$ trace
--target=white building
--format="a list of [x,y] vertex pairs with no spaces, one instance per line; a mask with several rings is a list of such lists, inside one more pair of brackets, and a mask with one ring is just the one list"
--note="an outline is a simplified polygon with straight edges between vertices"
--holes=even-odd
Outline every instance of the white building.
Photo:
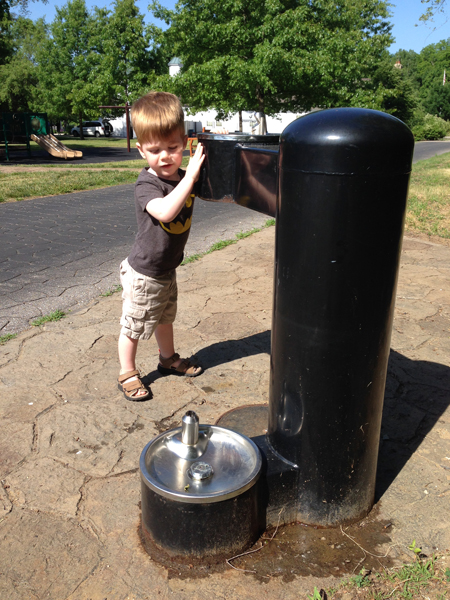
[[[221,121],[215,119],[217,111],[213,109],[192,114],[188,114],[189,110],[188,107],[184,107],[185,121],[185,131],[186,135],[200,133],[204,130],[210,131],[220,127],[226,129],[231,133],[239,131],[239,114],[236,113],[228,119]],[[267,133],[281,133],[285,127],[304,113],[280,113],[274,117],[266,116]],[[253,111],[242,111],[242,131],[245,133],[257,133],[258,123],[258,119],[256,115]],[[126,118],[125,114],[123,116],[110,120],[113,130],[113,136],[120,137],[126,137]],[[169,73],[172,77],[177,75],[180,71],[183,65],[180,57],[173,57],[168,64],[169,69]]]
[[[185,128],[186,134],[202,132],[203,128],[206,130],[213,130],[220,127],[226,129],[230,133],[239,131],[239,114],[235,113],[233,116],[226,120],[220,121],[215,119],[217,111],[213,109],[191,115],[188,114],[188,109],[184,107],[185,119]],[[280,113],[274,117],[270,117],[266,115],[267,133],[281,133],[285,127],[304,113],[294,113],[288,112],[286,113]],[[245,133],[256,133],[258,125],[257,119],[253,111],[242,111],[242,131]]]

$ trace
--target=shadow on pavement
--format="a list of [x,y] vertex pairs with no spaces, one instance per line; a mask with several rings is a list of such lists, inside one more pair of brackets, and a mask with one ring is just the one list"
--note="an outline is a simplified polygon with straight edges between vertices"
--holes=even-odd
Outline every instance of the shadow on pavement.
[[[450,368],[441,364],[425,361],[414,361],[391,349],[388,368],[383,414],[378,464],[376,491],[376,502],[380,499],[445,411],[450,403]],[[244,338],[216,343],[200,350],[196,355],[205,370],[244,357],[262,353],[270,354],[270,330]],[[155,371],[147,375],[150,382],[162,376]]]
[[[391,349],[389,361],[384,402],[376,486],[376,502],[381,498],[450,404],[450,368],[442,364],[425,361],[414,361]],[[195,355],[206,370],[245,357],[263,353],[270,354],[270,330],[243,338],[215,343],[200,350]],[[145,383],[149,384],[163,376],[156,369],[145,376]]]
[[450,370],[448,366],[433,362],[412,360],[391,349],[389,362],[385,395],[377,477],[376,502],[380,499],[435,425],[450,404]]

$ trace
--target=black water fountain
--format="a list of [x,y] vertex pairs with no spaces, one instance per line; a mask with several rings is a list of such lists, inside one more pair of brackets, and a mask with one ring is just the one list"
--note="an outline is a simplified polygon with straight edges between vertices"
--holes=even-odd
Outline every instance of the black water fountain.
[[142,487],[142,534],[147,551],[158,560],[162,554],[173,561],[209,561],[241,552],[252,544],[266,527],[282,523],[298,522],[321,527],[334,527],[363,519],[373,507],[381,421],[406,203],[414,143],[412,134],[403,122],[382,112],[345,107],[315,112],[295,120],[278,136],[199,134],[207,155],[196,194],[205,200],[230,201],[276,217],[274,296],[271,345],[269,401],[266,436],[247,438],[244,425],[239,433],[225,427],[200,425],[194,412],[184,416],[182,427],[165,433],[151,441],[142,452],[140,464]]

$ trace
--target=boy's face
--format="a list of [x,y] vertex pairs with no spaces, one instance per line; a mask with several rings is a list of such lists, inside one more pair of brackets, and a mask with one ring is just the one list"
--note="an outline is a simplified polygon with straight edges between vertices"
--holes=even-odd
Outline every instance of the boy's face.
[[187,140],[187,136],[184,136],[178,131],[171,133],[167,138],[161,139],[152,139],[151,141],[140,144],[139,141],[136,145],[141,155],[147,162],[150,168],[150,172],[163,179],[178,181],[178,169],[181,165],[183,156],[182,156]]

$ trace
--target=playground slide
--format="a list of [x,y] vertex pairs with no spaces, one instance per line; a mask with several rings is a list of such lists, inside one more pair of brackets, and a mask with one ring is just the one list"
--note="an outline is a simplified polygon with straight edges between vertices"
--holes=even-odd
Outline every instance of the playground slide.
[[80,151],[75,151],[68,148],[58,140],[52,134],[46,135],[39,135],[31,134],[31,139],[36,142],[39,146],[45,150],[50,154],[55,157],[67,159],[76,158],[81,158],[84,154]]

